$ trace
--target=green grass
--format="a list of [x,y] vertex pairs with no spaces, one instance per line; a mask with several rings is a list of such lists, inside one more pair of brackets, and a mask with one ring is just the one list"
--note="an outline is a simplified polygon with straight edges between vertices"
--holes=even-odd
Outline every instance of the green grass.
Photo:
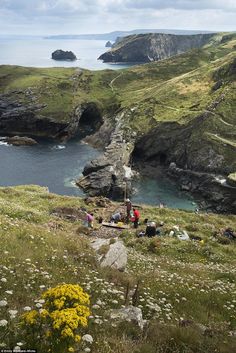
[[[20,340],[27,348],[27,337],[23,336],[18,326],[18,320],[25,306],[35,307],[35,302],[47,288],[64,282],[80,284],[91,296],[92,315],[87,331],[95,339],[90,351],[98,353],[158,352],[184,352],[209,353],[216,352],[221,353],[232,352],[235,344],[235,337],[229,337],[229,332],[236,330],[236,322],[234,312],[236,305],[235,289],[236,245],[234,241],[230,241],[226,244],[221,244],[215,235],[227,227],[236,228],[236,216],[227,216],[201,213],[197,214],[191,212],[142,206],[141,210],[141,219],[148,218],[158,222],[164,222],[159,239],[137,238],[134,230],[124,231],[121,237],[128,248],[128,265],[125,274],[111,269],[103,269],[98,266],[95,255],[89,246],[90,236],[79,221],[73,222],[56,216],[51,212],[57,207],[71,207],[75,208],[86,207],[98,217],[102,212],[107,219],[118,205],[113,203],[105,210],[93,205],[87,206],[82,199],[51,194],[44,188],[31,185],[14,187],[0,188],[0,226],[1,251],[0,274],[0,300],[7,300],[7,307],[0,307],[1,318],[9,321],[6,329],[0,329],[0,343],[13,348]],[[120,324],[109,319],[109,310],[124,306],[128,283],[132,291],[139,280],[140,284],[136,303],[142,310],[144,318],[148,320],[148,324],[142,333],[134,324]],[[204,242],[192,241],[180,241],[176,238],[168,237],[169,232],[177,225],[191,236],[200,236]],[[212,331],[214,335],[204,336],[198,325],[202,324]],[[179,320],[189,320],[193,323],[188,327],[179,327]],[[18,310],[15,319],[10,319],[8,310]],[[95,221],[95,228],[99,226]],[[146,227],[141,225],[140,230]]]

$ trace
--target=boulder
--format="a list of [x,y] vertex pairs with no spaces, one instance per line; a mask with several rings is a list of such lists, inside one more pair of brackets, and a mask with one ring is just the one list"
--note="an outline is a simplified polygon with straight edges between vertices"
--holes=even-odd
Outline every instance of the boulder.
[[16,146],[30,146],[38,144],[37,141],[31,138],[23,136],[15,136],[11,137],[7,137],[6,140],[7,143]]
[[145,323],[145,319],[144,321],[142,315],[142,311],[140,308],[132,306],[129,306],[124,308],[118,309],[113,309],[110,313],[110,318],[119,321],[123,322],[121,321],[133,322],[139,326],[142,331]]
[[77,60],[77,58],[75,54],[71,51],[64,51],[59,49],[57,50],[52,53],[52,59],[55,60],[68,61],[72,61]]
[[[127,250],[124,244],[121,240],[116,240],[116,242],[112,244],[110,244],[110,239],[103,239],[99,238],[97,239],[92,241],[91,244],[92,248],[96,251],[98,255],[98,259],[100,263],[101,267],[110,267],[116,269],[120,271],[124,271],[126,267],[127,263]],[[105,249],[105,253],[102,253],[101,249]]]

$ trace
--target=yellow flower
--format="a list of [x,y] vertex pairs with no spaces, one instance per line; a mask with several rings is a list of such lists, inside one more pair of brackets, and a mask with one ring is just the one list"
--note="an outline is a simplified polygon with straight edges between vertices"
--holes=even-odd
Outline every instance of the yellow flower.
[[73,332],[69,327],[65,327],[67,328],[64,328],[61,332],[62,337],[72,337],[73,339],[74,335]]
[[75,337],[75,341],[78,342],[82,341],[81,340],[81,336],[80,335],[76,335]]
[[69,347],[68,350],[70,352],[74,352],[74,348],[73,347]]
[[63,308],[64,304],[64,301],[59,299],[55,299],[54,302],[55,307],[58,309],[59,309]]
[[39,313],[35,310],[32,310],[27,313],[23,315],[23,319],[27,325],[32,325],[36,324],[37,321],[36,321],[38,314]]
[[40,313],[41,318],[44,319],[49,316],[49,312],[45,309],[42,309]]

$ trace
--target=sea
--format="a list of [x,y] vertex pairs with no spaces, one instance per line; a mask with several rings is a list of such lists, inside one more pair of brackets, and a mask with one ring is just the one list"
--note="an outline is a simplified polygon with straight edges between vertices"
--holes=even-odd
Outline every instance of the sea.
[[[38,145],[17,147],[8,145],[0,139],[0,186],[9,186],[27,184],[35,184],[48,187],[50,192],[65,195],[84,196],[84,192],[75,185],[75,182],[82,174],[83,169],[86,163],[100,155],[100,151],[84,143],[78,138],[72,140],[65,144],[59,144],[55,142],[45,141],[41,141]],[[89,40],[47,39],[37,37],[21,38],[12,37],[8,38],[0,36],[0,65],[15,65],[35,67],[79,67],[92,70],[112,69],[117,70],[131,65],[110,64],[104,63],[96,58],[106,51],[105,45],[106,41],[98,40]],[[196,201],[192,199],[188,193],[180,191],[177,185],[164,178],[149,178],[145,177],[137,180],[133,183],[134,193],[131,200],[136,203],[142,203],[157,206],[161,203],[171,208],[176,208],[190,210],[194,210],[197,206]],[[51,53],[57,49],[70,50],[74,52],[78,60],[71,62],[59,62],[51,59]]]
[[[34,37],[29,38],[25,37],[16,38],[14,37],[0,37],[0,43],[1,47],[0,58],[0,64],[27,66],[30,67],[79,67],[92,70],[96,70],[111,69],[115,70],[131,66],[124,64],[110,64],[104,63],[100,60],[97,60],[99,56],[109,49],[105,47],[106,41],[102,40],[90,40],[50,39]],[[51,54],[58,49],[71,51],[76,55],[77,60],[71,62],[69,61],[58,61],[51,59]]]

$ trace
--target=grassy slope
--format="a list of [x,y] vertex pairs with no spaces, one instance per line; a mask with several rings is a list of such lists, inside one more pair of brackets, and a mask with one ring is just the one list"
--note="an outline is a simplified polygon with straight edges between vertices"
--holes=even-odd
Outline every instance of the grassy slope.
[[[62,282],[81,284],[91,295],[92,305],[99,299],[104,302],[102,307],[93,309],[93,315],[101,320],[98,325],[91,319],[88,332],[96,339],[91,352],[102,353],[127,353],[131,351],[139,353],[187,352],[208,353],[217,352],[224,353],[233,352],[236,343],[234,338],[229,336],[229,332],[236,329],[235,309],[236,305],[235,279],[236,265],[236,249],[234,241],[223,245],[212,238],[213,234],[223,228],[229,227],[236,228],[236,217],[207,214],[198,214],[182,211],[144,207],[141,212],[142,217],[165,222],[162,234],[168,234],[173,225],[179,225],[181,229],[187,230],[190,236],[201,236],[205,243],[179,241],[164,235],[160,240],[136,239],[134,232],[124,232],[122,236],[129,250],[129,257],[127,273],[119,273],[114,270],[99,269],[93,253],[88,246],[89,237],[83,234],[80,222],[72,223],[50,214],[53,208],[58,206],[85,207],[82,199],[49,194],[45,188],[33,186],[21,186],[12,188],[0,188],[0,221],[1,255],[0,278],[6,278],[7,282],[0,282],[0,300],[7,299],[8,307],[0,307],[1,319],[9,320],[6,336],[0,330],[0,342],[13,345],[20,340],[27,343],[27,337],[18,336],[17,321],[25,306],[35,307],[34,300],[39,298],[43,290]],[[106,321],[107,311],[111,308],[118,308],[123,306],[127,283],[132,287],[141,280],[137,305],[143,310],[144,318],[151,320],[148,329],[142,334],[131,326],[111,324],[110,320]],[[212,337],[203,336],[196,327],[178,328],[178,322],[181,318],[193,321],[211,328],[214,332]],[[16,319],[10,321],[7,311],[16,308],[18,312]],[[98,215],[103,211],[90,204],[89,209]],[[105,213],[109,214],[116,205],[114,204]],[[6,291],[14,291],[9,295]]]

